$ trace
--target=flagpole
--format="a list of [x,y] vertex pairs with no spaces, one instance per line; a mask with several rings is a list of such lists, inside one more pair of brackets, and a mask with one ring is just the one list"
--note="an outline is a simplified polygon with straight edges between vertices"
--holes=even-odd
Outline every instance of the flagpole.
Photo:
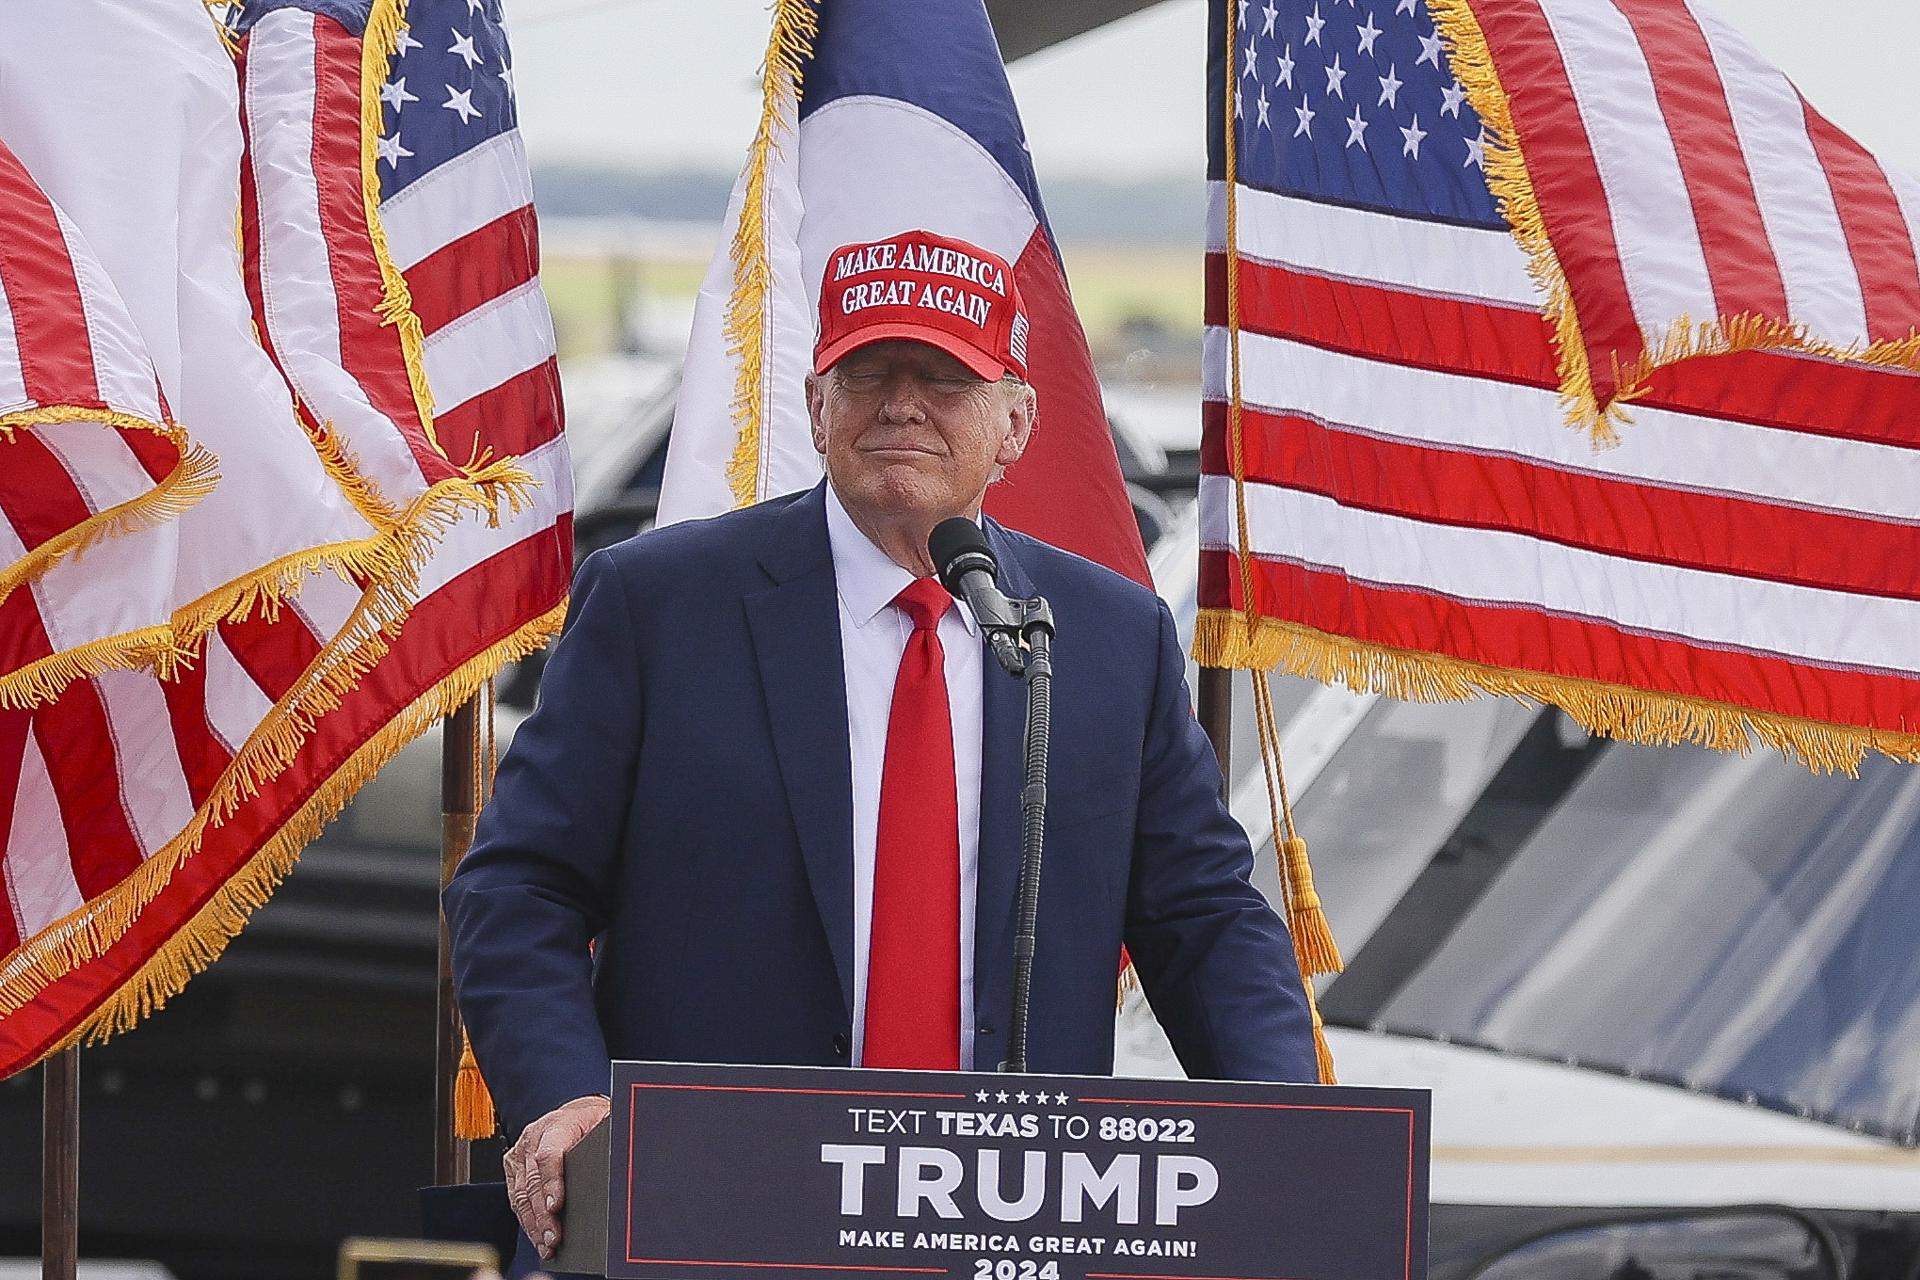
[[1230,739],[1232,715],[1232,670],[1201,665],[1198,674],[1197,714],[1202,727],[1213,746],[1222,775],[1223,794],[1231,794],[1230,761]]
[[69,1048],[46,1059],[43,1069],[42,1199],[42,1280],[76,1280],[78,1256],[78,1157],[79,1135],[78,1048]]
[[[480,790],[481,748],[480,699],[476,694],[443,721],[442,754],[442,802],[443,824],[440,884],[443,890],[471,845],[476,825]],[[470,1144],[456,1136],[453,1098],[463,1045],[462,1026],[455,1001],[447,926],[442,913],[439,931],[434,1104],[434,1181],[441,1186],[470,1181]]]

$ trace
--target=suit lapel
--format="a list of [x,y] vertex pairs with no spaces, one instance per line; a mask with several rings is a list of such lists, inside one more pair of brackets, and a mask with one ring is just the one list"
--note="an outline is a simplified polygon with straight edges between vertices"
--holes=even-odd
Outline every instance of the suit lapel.
[[778,763],[817,908],[829,941],[848,1017],[853,1009],[853,924],[851,772],[844,670],[834,574],[825,525],[823,486],[790,504],[760,558],[774,585],[746,598],[745,602]]
[[[975,1013],[1003,1031],[1011,996],[1013,926],[1021,846],[1020,796],[1024,779],[1025,683],[1006,674],[989,657],[984,668],[981,798],[975,929]],[[982,524],[1000,565],[1000,587],[1007,595],[1022,598],[1036,594],[1003,529],[990,519]]]

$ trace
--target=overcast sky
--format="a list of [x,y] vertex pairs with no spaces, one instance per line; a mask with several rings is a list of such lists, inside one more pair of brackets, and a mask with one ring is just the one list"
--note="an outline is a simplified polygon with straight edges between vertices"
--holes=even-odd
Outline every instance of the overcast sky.
[[[761,0],[506,0],[524,134],[535,162],[594,160],[637,166],[737,168],[759,115],[756,73],[769,20]],[[1205,0],[1166,0],[1150,9],[1015,64],[1010,73],[1042,181],[1052,174],[1193,174],[1201,168]],[[1910,0],[1708,0],[1794,78],[1813,104],[1892,164],[1920,176],[1920,80],[1913,63],[1920,46],[1920,3]]]

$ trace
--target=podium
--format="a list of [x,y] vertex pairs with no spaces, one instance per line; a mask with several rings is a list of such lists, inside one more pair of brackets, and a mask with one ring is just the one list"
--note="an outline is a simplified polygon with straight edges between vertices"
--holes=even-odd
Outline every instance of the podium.
[[556,1271],[665,1280],[946,1277],[961,1280],[1411,1280],[1426,1275],[1430,1095],[1422,1090],[1053,1076],[615,1062],[611,1117],[566,1158],[567,1203]]

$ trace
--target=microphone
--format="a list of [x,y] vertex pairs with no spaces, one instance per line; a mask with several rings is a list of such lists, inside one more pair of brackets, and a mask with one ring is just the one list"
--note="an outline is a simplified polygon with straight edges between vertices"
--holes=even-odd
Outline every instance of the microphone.
[[1019,627],[1019,612],[997,586],[997,560],[980,527],[965,517],[953,517],[938,524],[929,535],[928,550],[942,585],[971,609],[998,663],[1010,674],[1021,675],[1025,663],[1012,635]]

